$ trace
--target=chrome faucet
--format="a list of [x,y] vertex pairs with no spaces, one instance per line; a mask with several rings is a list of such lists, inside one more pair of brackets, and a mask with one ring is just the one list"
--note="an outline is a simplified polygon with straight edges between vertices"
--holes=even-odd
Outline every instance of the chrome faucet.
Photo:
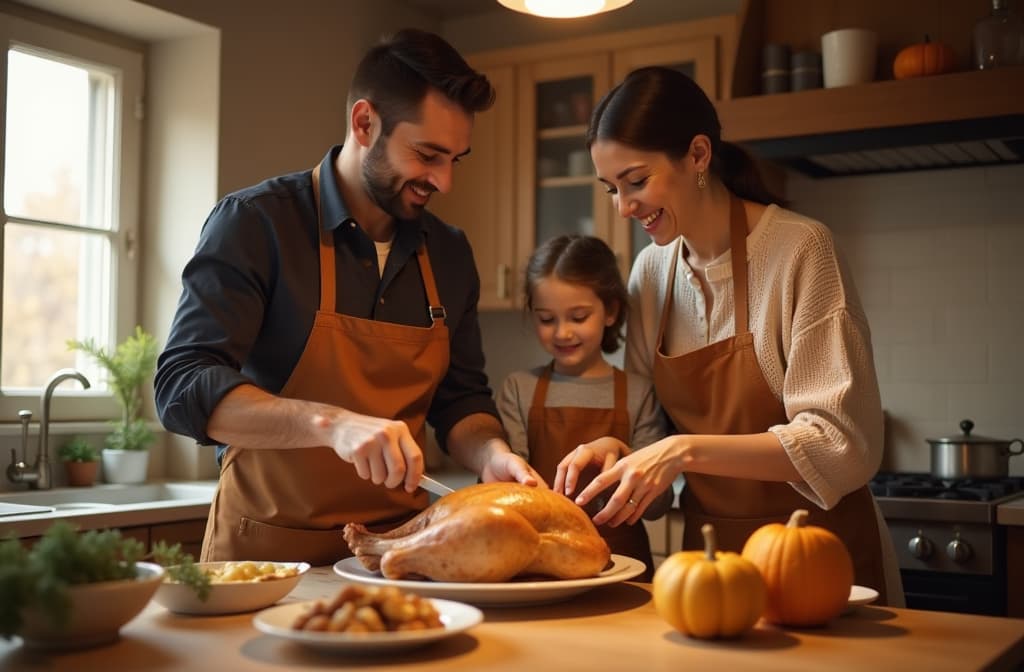
[[11,461],[7,469],[7,476],[10,481],[17,483],[26,482],[31,489],[50,489],[52,485],[52,471],[49,456],[49,425],[51,400],[57,386],[64,381],[70,379],[78,380],[86,390],[92,386],[85,376],[76,370],[68,368],[59,370],[47,381],[41,396],[41,414],[39,436],[36,458],[30,469],[27,464],[28,424],[31,418],[31,411],[19,411],[19,417],[22,423],[22,461],[17,461],[15,451],[11,451]]

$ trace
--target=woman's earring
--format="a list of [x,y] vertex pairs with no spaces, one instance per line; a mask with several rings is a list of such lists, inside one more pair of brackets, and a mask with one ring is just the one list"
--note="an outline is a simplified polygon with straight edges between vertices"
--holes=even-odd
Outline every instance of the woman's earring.
[[707,185],[706,175],[704,171],[697,171],[697,185],[699,189],[704,189]]

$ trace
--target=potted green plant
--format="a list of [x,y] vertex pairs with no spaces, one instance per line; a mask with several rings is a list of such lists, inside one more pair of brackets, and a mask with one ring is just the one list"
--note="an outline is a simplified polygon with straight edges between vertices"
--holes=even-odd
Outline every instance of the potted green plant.
[[69,486],[80,487],[91,486],[95,481],[99,465],[99,453],[89,442],[82,437],[77,436],[72,438],[58,449],[58,457],[64,464]]
[[145,481],[148,462],[148,448],[156,438],[141,415],[142,396],[143,386],[149,382],[156,369],[157,347],[155,338],[137,326],[133,335],[118,345],[113,352],[108,352],[90,339],[83,341],[68,341],[69,349],[79,350],[93,357],[106,372],[109,385],[121,407],[122,414],[120,419],[112,421],[112,431],[106,438],[106,445],[102,453],[103,468],[105,480],[111,483],[137,483]]

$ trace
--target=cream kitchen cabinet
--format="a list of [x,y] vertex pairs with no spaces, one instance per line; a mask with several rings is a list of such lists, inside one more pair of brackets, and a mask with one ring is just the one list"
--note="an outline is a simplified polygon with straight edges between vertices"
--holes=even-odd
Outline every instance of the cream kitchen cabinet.
[[714,100],[729,89],[737,27],[736,16],[727,16],[472,54],[467,59],[491,78],[499,94],[493,109],[478,116],[472,139],[472,152],[457,169],[453,193],[437,198],[432,210],[448,222],[465,230],[473,247],[481,282],[480,309],[516,308],[522,306],[522,283],[526,260],[539,243],[561,233],[593,234],[607,240],[619,257],[624,274],[638,250],[649,242],[639,229],[620,219],[602,185],[596,180],[585,143],[585,133],[593,105],[633,68],[656,64],[679,68],[694,78]]

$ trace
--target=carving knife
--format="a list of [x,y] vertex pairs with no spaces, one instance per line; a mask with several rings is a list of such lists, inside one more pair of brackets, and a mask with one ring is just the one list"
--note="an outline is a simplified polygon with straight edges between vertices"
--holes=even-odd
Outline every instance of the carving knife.
[[431,493],[441,496],[454,492],[454,490],[446,485],[424,474],[421,479],[419,487],[424,489]]

